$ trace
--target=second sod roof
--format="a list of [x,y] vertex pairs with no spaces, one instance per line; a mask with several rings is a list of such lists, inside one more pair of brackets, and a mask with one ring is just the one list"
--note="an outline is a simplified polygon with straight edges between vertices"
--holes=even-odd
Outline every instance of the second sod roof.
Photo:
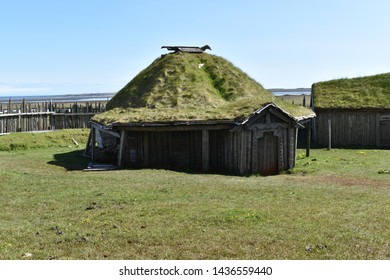
[[314,101],[314,105],[316,109],[336,109],[340,110],[361,109],[390,109],[390,72],[377,75],[353,78],[337,79],[313,84],[312,93]]
[[107,111],[93,117],[93,121],[106,125],[114,124],[139,123],[187,122],[229,120],[230,121],[241,122],[257,110],[270,103],[274,103],[297,121],[316,116],[311,110],[304,107],[285,103],[266,90],[258,83],[230,62],[223,58],[205,53],[196,54],[188,53],[171,53],[163,56],[155,60],[152,64],[142,71],[112,98],[107,105]]

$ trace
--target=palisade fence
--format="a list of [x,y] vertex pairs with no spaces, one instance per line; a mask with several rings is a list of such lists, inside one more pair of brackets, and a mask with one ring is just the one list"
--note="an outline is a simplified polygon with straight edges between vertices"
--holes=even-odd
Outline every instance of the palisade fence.
[[42,131],[59,129],[82,128],[88,128],[90,119],[96,114],[105,111],[107,102],[55,102],[51,101],[41,102],[27,102],[24,100],[20,102],[14,102],[10,99],[7,103],[0,103],[0,134],[15,132]]

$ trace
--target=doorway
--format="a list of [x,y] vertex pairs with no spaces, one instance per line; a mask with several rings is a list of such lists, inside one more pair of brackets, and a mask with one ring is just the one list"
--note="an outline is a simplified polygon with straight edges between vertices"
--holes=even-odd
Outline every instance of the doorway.
[[275,175],[279,173],[279,151],[278,147],[279,141],[278,137],[273,134],[273,132],[265,132],[262,138],[259,138],[258,143],[258,159],[259,173],[264,176]]

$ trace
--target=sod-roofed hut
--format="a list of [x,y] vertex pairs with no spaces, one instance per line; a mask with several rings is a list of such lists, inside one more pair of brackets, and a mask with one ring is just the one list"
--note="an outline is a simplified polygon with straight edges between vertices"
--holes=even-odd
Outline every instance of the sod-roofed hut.
[[266,175],[275,174],[294,167],[295,163],[297,134],[298,128],[302,127],[301,122],[313,118],[314,114],[311,110],[285,103],[277,99],[259,84],[229,62],[220,57],[204,53],[195,53],[177,52],[162,56],[141,72],[111,99],[107,105],[108,111],[95,116],[91,123],[91,132],[86,152],[96,160],[111,161],[120,166],[176,169],[244,175],[255,173]]
[[316,83],[312,87],[312,95],[314,107],[316,114],[316,132],[317,143],[321,146],[331,146],[336,147],[355,146],[390,147],[390,73],[376,75],[349,79],[340,79]]

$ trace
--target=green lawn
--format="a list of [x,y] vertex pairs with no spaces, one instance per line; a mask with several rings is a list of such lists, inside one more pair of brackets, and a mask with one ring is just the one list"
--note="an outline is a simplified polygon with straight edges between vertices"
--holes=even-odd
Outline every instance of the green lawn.
[[[73,139],[81,143],[79,138],[64,138],[64,143],[42,148],[22,147],[0,152],[0,259],[276,259],[390,259],[390,150],[313,150],[310,158],[303,158],[303,151],[299,151],[295,173],[268,177],[243,177],[208,174],[192,174],[163,170],[121,170],[101,172],[83,172],[89,160],[81,156],[82,149],[73,143]],[[33,137],[55,137],[56,133]],[[0,136],[0,144],[7,140],[6,136]]]

